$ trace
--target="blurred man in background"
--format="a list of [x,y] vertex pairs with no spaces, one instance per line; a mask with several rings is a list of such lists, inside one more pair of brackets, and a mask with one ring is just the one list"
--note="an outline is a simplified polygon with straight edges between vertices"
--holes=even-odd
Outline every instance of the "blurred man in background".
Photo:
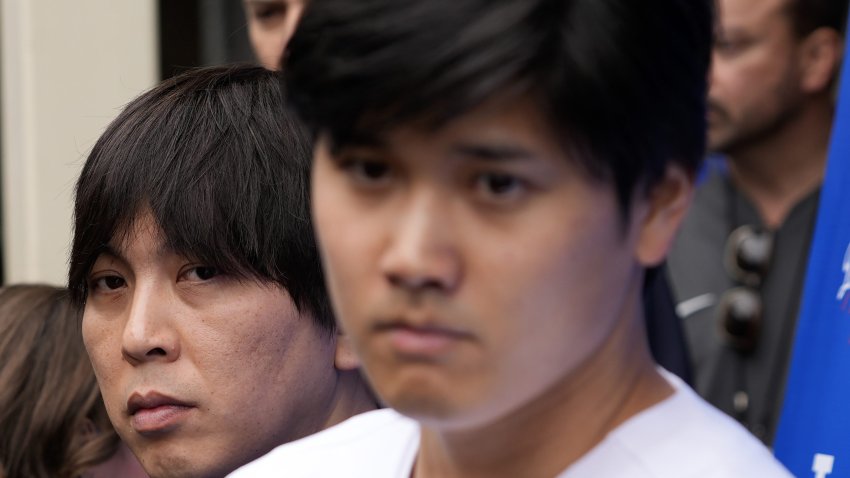
[[273,70],[279,69],[281,56],[286,44],[293,33],[305,6],[307,0],[244,0],[244,5],[250,41],[258,60],[265,68]]
[[847,0],[720,0],[708,103],[708,148],[727,157],[726,170],[712,172],[696,196],[695,204],[669,257],[669,270],[691,350],[697,390],[713,404],[738,419],[767,444],[772,441],[781,404],[809,248],[825,166],[834,111],[833,92],[839,70]]

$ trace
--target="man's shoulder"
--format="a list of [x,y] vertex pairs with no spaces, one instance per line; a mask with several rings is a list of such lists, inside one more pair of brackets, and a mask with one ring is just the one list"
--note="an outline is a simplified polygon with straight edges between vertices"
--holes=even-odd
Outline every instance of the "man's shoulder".
[[384,409],[357,415],[335,426],[299,440],[279,446],[266,455],[232,473],[231,478],[255,478],[284,476],[298,478],[336,476],[397,478],[408,473],[419,444],[419,428],[417,423],[389,409]]
[[790,473],[777,461],[766,447],[738,423],[701,399],[686,385],[674,377],[667,377],[676,389],[675,395],[634,417],[612,435],[613,447],[619,449],[619,453],[632,457],[635,467],[645,471],[643,476],[657,478],[677,477],[700,478],[728,478],[746,476],[790,478]]

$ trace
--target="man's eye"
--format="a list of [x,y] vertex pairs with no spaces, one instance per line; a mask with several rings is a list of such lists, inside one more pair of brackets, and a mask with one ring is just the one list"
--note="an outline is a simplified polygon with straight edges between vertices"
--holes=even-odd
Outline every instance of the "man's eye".
[[267,3],[269,4],[256,5],[252,10],[252,16],[259,21],[268,21],[276,18],[285,16],[287,11],[287,7],[286,3]]
[[97,290],[106,291],[110,291],[118,289],[125,286],[126,284],[125,280],[119,276],[103,276],[93,280],[92,289]]
[[360,182],[370,184],[379,183],[388,179],[391,172],[389,165],[381,161],[369,160],[349,160],[342,163],[343,169],[354,179]]
[[477,193],[485,197],[492,198],[497,198],[501,200],[512,198],[524,192],[525,188],[525,183],[520,179],[510,174],[498,173],[486,173],[477,176],[475,180],[475,188]]
[[217,268],[210,266],[196,266],[187,270],[184,274],[184,279],[192,281],[206,281],[211,279],[220,274]]
[[749,44],[749,42],[741,40],[733,40],[719,39],[715,42],[714,49],[717,53],[728,55],[735,54],[744,50]]

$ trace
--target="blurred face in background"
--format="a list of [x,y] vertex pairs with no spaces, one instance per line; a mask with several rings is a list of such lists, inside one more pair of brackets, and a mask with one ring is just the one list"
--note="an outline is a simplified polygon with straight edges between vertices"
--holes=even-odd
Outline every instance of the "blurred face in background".
[[276,70],[280,68],[281,57],[287,43],[291,37],[306,4],[306,0],[243,0],[251,44],[259,62],[267,69]]
[[713,58],[709,96],[708,131],[709,149],[732,155],[736,149],[748,146],[771,136],[797,114],[805,97],[801,87],[801,65],[800,54],[802,41],[795,35],[786,0],[720,0],[718,4],[717,35]]

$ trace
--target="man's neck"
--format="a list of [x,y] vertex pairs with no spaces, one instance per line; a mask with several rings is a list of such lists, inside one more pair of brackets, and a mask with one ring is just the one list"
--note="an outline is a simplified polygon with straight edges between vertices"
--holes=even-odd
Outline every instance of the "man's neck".
[[606,340],[602,348],[581,366],[537,398],[500,420],[479,429],[447,432],[423,427],[422,442],[414,473],[415,478],[554,476],[578,460],[604,439],[607,434],[632,416],[673,394],[673,388],[658,372],[645,342],[634,337],[645,337],[643,322],[638,316],[622,320]]
[[325,429],[340,423],[353,416],[374,410],[379,407],[376,399],[358,370],[336,370],[337,379],[336,386],[324,405],[328,412],[321,425],[317,431]]
[[784,128],[764,140],[729,153],[729,165],[730,177],[737,189],[753,202],[765,225],[772,228],[778,228],[796,204],[817,188],[823,180],[832,119],[832,108],[829,103],[804,109],[798,118],[787,123]]

